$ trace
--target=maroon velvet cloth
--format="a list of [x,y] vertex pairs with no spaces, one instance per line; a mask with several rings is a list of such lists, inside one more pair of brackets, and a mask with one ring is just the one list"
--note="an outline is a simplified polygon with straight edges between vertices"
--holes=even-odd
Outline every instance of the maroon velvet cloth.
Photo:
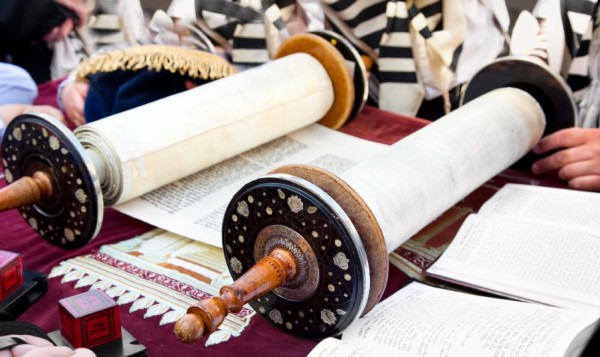
[[[160,316],[149,318],[143,318],[143,311],[129,313],[129,305],[120,306],[122,325],[145,346],[150,356],[185,356],[203,354],[214,356],[230,356],[235,353],[253,356],[260,354],[264,356],[305,356],[319,341],[305,340],[282,332],[271,326],[258,315],[253,318],[251,324],[240,336],[215,346],[205,347],[202,342],[192,345],[187,345],[180,342],[173,336],[173,324],[159,326]],[[40,238],[20,216],[16,210],[0,213],[0,249],[22,254],[25,269],[49,273],[51,268],[68,259],[97,251],[100,246],[131,238],[154,227],[124,215],[108,207],[104,213],[104,221],[99,235],[84,247],[76,250],[64,250],[53,245]],[[390,144],[427,124],[424,120],[407,118],[378,110],[367,106],[362,113],[341,131],[364,138]],[[18,319],[31,322],[48,332],[59,330],[58,310],[57,303],[60,299],[84,292],[88,289],[73,289],[74,283],[61,283],[60,278],[48,279],[48,292],[22,315]],[[408,278],[392,266],[386,296],[405,284]],[[6,186],[3,178],[0,182],[0,187]]]

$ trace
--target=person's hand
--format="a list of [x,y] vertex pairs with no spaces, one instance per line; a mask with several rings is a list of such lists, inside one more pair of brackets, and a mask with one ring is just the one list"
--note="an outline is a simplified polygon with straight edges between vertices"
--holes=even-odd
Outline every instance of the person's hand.
[[79,20],[78,23],[79,27],[83,27],[86,23],[88,19],[89,14],[89,10],[82,0],[55,0],[55,2],[68,8],[74,12],[77,16]]
[[35,105],[13,104],[9,104],[5,105],[0,105],[0,115],[6,126],[17,116],[25,113],[32,112],[38,112],[45,113],[55,118],[65,124],[66,124],[62,112],[58,109],[48,105]]
[[[48,33],[43,37],[43,40],[49,43],[57,42],[67,37],[70,32],[72,31],[75,26],[74,19],[68,18],[60,25],[55,27]],[[79,27],[83,26],[87,21],[89,14],[87,7],[79,0],[55,0],[56,3],[61,5],[73,11],[77,15]]]
[[569,128],[554,133],[543,138],[536,146],[533,151],[538,154],[548,153],[555,150],[560,150],[548,156],[535,162],[532,167],[532,171],[536,174],[541,174],[557,170],[560,178],[568,182],[569,187],[581,190],[600,191],[600,129]]
[[94,352],[88,349],[80,348],[73,350],[65,346],[55,346],[46,339],[34,336],[26,335],[10,335],[19,338],[25,341],[27,343],[15,346],[7,350],[0,351],[0,357],[92,357],[96,356]]
[[65,86],[61,94],[61,101],[65,111],[67,118],[73,125],[78,126],[85,124],[84,111],[84,104],[90,86],[87,83],[79,81],[73,81]]

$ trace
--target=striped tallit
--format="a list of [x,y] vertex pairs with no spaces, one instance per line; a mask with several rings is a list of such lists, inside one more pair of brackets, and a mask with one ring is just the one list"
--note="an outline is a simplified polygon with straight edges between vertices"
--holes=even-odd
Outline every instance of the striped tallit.
[[214,41],[230,52],[232,63],[243,65],[255,65],[267,62],[278,47],[279,43],[289,36],[286,27],[286,21],[295,14],[296,0],[238,0],[234,1],[224,0],[196,0],[196,9],[199,27]]
[[574,92],[576,100],[581,100],[586,88],[590,83],[589,66],[590,68],[589,55],[590,42],[592,37],[593,27],[592,15],[597,2],[597,0],[562,0],[563,10],[563,26],[565,27],[566,39],[572,58],[567,79],[567,82]]

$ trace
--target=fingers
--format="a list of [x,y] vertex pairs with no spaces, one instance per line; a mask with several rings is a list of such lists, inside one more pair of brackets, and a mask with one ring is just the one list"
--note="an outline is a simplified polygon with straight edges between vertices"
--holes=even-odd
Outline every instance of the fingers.
[[68,18],[59,26],[55,27],[47,34],[43,38],[44,41],[49,42],[57,42],[62,40],[67,37],[74,27],[73,19]]
[[43,338],[29,335],[11,335],[17,337],[25,341],[26,344],[16,346],[11,348],[9,352],[8,356],[14,357],[18,357],[23,356],[33,350],[37,349],[41,347],[54,347],[54,345],[47,340]]
[[568,181],[569,187],[579,190],[592,191],[600,191],[600,175],[590,175],[578,177]]
[[65,121],[63,113],[58,109],[48,105],[34,105],[30,106],[26,106],[24,110],[23,109],[23,113],[34,112],[39,112],[47,114],[55,118],[65,124]]
[[536,174],[542,174],[560,169],[568,165],[576,162],[583,161],[593,158],[594,152],[583,146],[579,146],[573,148],[562,150],[537,161],[532,166],[532,171]]
[[79,19],[78,26],[81,27],[86,23],[89,15],[89,12],[87,8],[81,1],[77,0],[55,0],[55,2],[64,6],[70,9],[75,12]]
[[553,150],[581,145],[586,141],[586,129],[578,128],[569,128],[556,132],[541,139],[537,145],[533,149],[534,153],[541,154],[546,153]]
[[85,348],[79,348],[72,351],[75,352],[71,355],[74,357],[95,357],[96,355],[93,351]]
[[68,357],[72,356],[74,352],[69,348],[65,346],[51,346],[41,347],[33,346],[33,349],[29,349],[26,353],[22,354],[18,351],[19,347],[27,348],[32,345],[23,345],[21,346],[17,346],[12,349],[13,353],[16,357]]
[[63,91],[62,101],[69,121],[76,126],[79,126],[85,124],[84,110],[85,100],[86,99],[89,87],[87,83],[75,81],[66,86]]
[[600,160],[591,160],[578,161],[567,165],[560,169],[558,173],[559,177],[564,180],[571,180],[575,178],[590,175],[600,175]]

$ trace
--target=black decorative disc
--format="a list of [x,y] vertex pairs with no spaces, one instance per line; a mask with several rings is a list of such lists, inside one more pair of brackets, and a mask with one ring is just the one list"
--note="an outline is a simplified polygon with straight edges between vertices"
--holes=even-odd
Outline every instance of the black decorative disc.
[[352,45],[350,42],[340,35],[335,32],[324,30],[310,32],[325,39],[331,43],[342,55],[347,62],[353,78],[355,93],[355,99],[348,120],[349,121],[355,118],[357,114],[361,112],[364,107],[368,97],[368,84],[366,74],[366,68],[357,50]]
[[543,109],[547,121],[544,136],[565,128],[574,127],[577,114],[577,109],[570,89],[564,80],[553,72],[547,65],[537,60],[526,57],[504,57],[493,62],[483,68],[472,77],[464,91],[461,101],[461,105],[495,89],[507,87],[519,88],[527,92],[535,98]]
[[19,208],[21,215],[40,236],[52,243],[65,248],[76,248],[84,245],[98,233],[102,221],[103,205],[100,187],[95,171],[84,150],[70,130],[50,116],[42,114],[24,114],[14,119],[8,126],[2,142],[2,155],[5,177],[8,184],[24,176],[31,176],[37,171],[42,171],[49,175],[53,188],[52,196],[34,205]]
[[276,174],[261,178],[249,183],[236,193],[226,210],[223,226],[223,246],[226,259],[232,278],[237,279],[256,263],[255,252],[264,242],[257,243],[257,235],[267,227],[284,227],[300,235],[310,246],[318,265],[317,284],[311,284],[311,295],[299,300],[285,295],[285,287],[269,293],[249,303],[259,314],[277,328],[294,335],[306,338],[323,338],[339,334],[362,313],[368,297],[369,273],[365,250],[350,220],[336,203],[322,190],[305,180],[290,175]]

